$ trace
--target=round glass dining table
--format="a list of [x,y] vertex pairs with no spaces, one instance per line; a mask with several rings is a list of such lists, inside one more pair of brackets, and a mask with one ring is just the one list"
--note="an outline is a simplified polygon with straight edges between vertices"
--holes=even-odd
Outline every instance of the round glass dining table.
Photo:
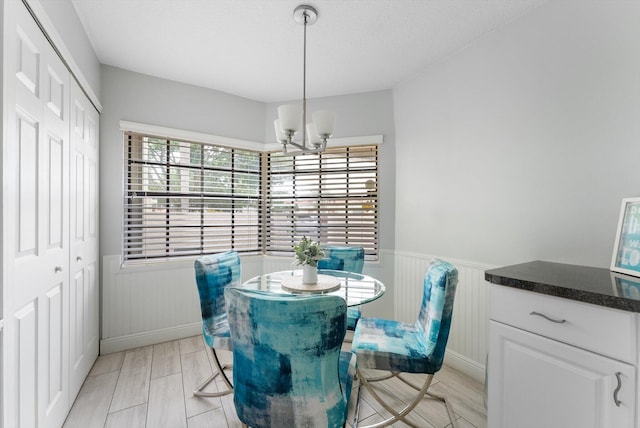
[[339,287],[330,291],[293,291],[283,286],[283,281],[285,282],[293,277],[302,276],[302,270],[289,270],[263,274],[252,278],[244,282],[240,287],[246,289],[257,290],[279,294],[319,294],[336,295],[342,297],[346,302],[348,306],[355,306],[370,302],[382,296],[385,291],[385,287],[382,282],[370,276],[351,272],[319,269],[317,275],[327,275],[339,279],[340,283]]

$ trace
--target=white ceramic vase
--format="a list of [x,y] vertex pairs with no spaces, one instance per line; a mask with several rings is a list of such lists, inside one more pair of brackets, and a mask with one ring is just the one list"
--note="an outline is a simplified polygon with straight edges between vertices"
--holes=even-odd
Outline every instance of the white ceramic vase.
[[307,265],[303,265],[302,270],[303,268],[303,284],[317,284],[318,280],[317,266]]

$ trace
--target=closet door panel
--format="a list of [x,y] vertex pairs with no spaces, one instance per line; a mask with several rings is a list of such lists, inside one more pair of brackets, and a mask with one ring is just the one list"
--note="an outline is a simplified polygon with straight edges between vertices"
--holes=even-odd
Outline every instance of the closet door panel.
[[38,350],[38,354],[43,358],[38,358],[39,366],[38,372],[46,374],[47,378],[38,380],[43,384],[39,389],[39,400],[46,404],[45,414],[49,413],[50,409],[56,409],[60,400],[67,404],[67,390],[65,377],[67,372],[62,366],[66,364],[65,357],[67,353],[65,348],[66,342],[65,337],[67,333],[64,331],[65,323],[63,288],[65,284],[61,283],[51,288],[41,299],[40,324],[39,329],[45,332],[48,339],[45,343],[46,348]]
[[71,290],[72,314],[70,329],[73,340],[71,352],[72,358],[70,381],[72,398],[78,392],[83,382],[98,354],[99,340],[99,295],[96,275],[98,263],[98,236],[97,215],[98,192],[97,173],[98,151],[98,114],[74,81],[71,93],[71,137],[72,167],[70,184],[72,196],[70,217],[71,239],[71,260],[74,285]]
[[40,45],[39,40],[32,40],[33,33],[27,27],[26,30],[21,26],[17,26],[16,31],[17,52],[16,77],[19,83],[29,92],[38,97],[40,85],[40,51],[37,45]]
[[85,307],[87,312],[86,318],[88,319],[85,339],[86,347],[93,361],[91,361],[87,368],[87,375],[90,370],[98,355],[99,351],[99,295],[98,268],[97,257],[96,260],[86,266],[84,270],[86,279],[86,289],[87,303]]
[[71,341],[70,343],[71,373],[76,372],[84,360],[83,337],[83,322],[84,312],[83,307],[84,279],[83,272],[82,270],[75,272],[72,280],[71,295],[71,304],[70,325],[72,329]]
[[7,347],[12,351],[9,356],[15,361],[20,361],[16,372],[19,382],[14,382],[5,389],[7,396],[12,393],[17,400],[8,404],[5,409],[7,416],[12,416],[5,426],[36,426],[37,420],[37,385],[36,380],[37,364],[37,346],[36,342],[37,330],[37,301],[32,301],[16,311],[13,316],[15,341]]
[[24,112],[19,109],[15,112],[16,124],[16,152],[17,162],[14,177],[11,181],[16,197],[15,207],[18,211],[13,213],[17,220],[16,234],[16,248],[12,248],[16,262],[24,260],[37,255],[38,207],[37,195],[38,191],[38,133],[39,124],[35,118],[27,116]]
[[73,245],[84,242],[84,211],[85,207],[83,201],[85,192],[84,167],[84,155],[80,152],[76,151],[73,155],[74,159],[73,166],[75,169],[72,184],[72,190],[74,194],[74,211],[72,214],[72,223],[73,227],[72,230],[74,234],[73,239]]
[[39,256],[46,269],[39,289],[34,289],[39,301],[38,326],[38,351],[44,358],[38,358],[38,427],[59,427],[64,421],[70,406],[69,387],[69,286],[70,282],[69,247],[69,156],[70,144],[68,115],[70,78],[65,66],[44,40],[45,46],[42,50],[42,92],[40,96],[43,113],[43,123],[41,134],[44,142],[39,161],[40,205],[39,219],[41,231],[39,247],[43,248]]
[[[52,114],[62,120],[64,120],[63,115],[64,111],[65,91],[68,91],[68,88],[63,77],[59,76],[53,68],[49,67],[48,66],[46,80],[47,86],[47,92],[44,99],[47,107]],[[64,70],[66,75],[66,70]]]
[[66,163],[64,158],[65,152],[64,142],[58,136],[52,135],[48,135],[48,175],[48,203],[45,204],[48,210],[47,217],[47,227],[48,231],[47,244],[47,251],[63,249],[65,244],[65,239],[64,234],[67,230],[65,222],[67,221],[65,205],[68,202],[64,199],[65,195],[65,165]]
[[5,2],[6,23],[10,23],[4,31],[4,45],[7,50],[4,60],[5,83],[4,92],[6,139],[3,148],[3,167],[7,181],[3,193],[3,258],[5,295],[4,306],[4,425],[8,427],[20,426],[61,427],[69,408],[69,201],[69,73],[20,1]]

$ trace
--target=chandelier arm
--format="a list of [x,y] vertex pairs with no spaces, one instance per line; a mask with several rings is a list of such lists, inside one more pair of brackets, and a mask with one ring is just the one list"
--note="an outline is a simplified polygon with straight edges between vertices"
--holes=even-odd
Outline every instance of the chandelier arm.
[[294,151],[290,151],[282,152],[283,155],[289,156],[293,156],[303,154],[319,154],[323,152],[321,149],[315,149],[305,148],[304,150],[300,149]]

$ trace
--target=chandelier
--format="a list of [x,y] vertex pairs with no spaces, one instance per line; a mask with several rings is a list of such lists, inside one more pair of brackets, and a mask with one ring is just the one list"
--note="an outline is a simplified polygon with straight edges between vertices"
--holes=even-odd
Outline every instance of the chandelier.
[[[316,22],[318,15],[314,7],[307,5],[299,5],[294,10],[293,15],[294,21],[304,26],[303,71],[303,85],[302,110],[295,104],[282,105],[278,107],[278,119],[274,120],[274,125],[277,141],[283,146],[283,152],[287,153],[290,146],[297,148],[303,153],[320,153],[326,149],[327,140],[332,136],[335,122],[335,113],[328,110],[320,110],[313,113],[311,122],[307,123],[306,98],[306,42],[307,26]],[[300,142],[293,141],[295,137],[301,134]]]

